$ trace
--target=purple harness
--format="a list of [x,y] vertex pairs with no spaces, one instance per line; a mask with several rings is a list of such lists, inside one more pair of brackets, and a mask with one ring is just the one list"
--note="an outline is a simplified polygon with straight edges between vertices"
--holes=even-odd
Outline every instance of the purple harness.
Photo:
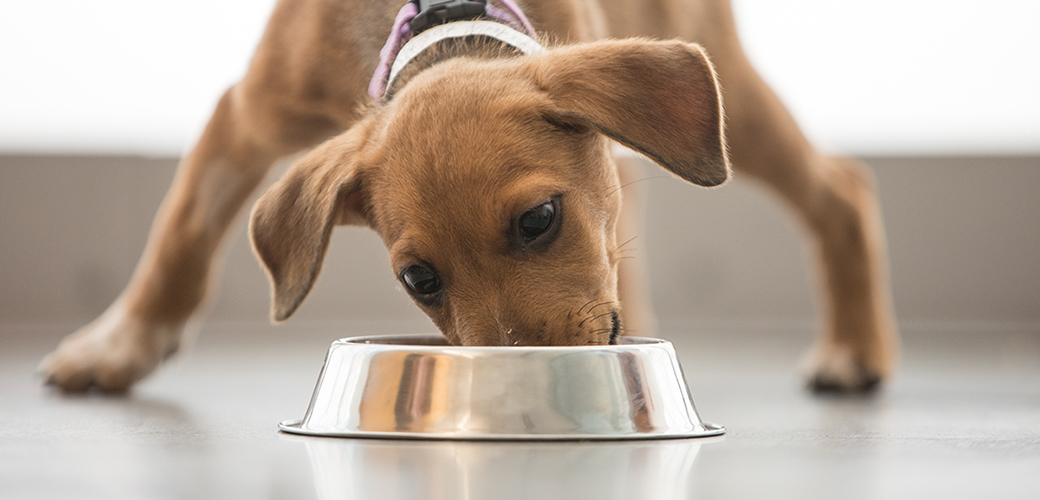
[[391,66],[404,44],[420,31],[433,25],[448,21],[481,16],[510,26],[518,31],[522,31],[532,38],[536,38],[536,33],[530,22],[513,0],[496,0],[505,10],[499,8],[483,0],[416,0],[406,3],[398,12],[389,36],[380,53],[380,61],[372,78],[368,90],[369,96],[378,104],[386,93]]

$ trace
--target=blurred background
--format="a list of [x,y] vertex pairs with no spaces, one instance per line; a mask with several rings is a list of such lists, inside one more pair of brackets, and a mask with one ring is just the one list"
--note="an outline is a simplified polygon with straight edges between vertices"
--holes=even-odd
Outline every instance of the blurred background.
[[[1040,333],[1040,68],[1036,63],[1040,40],[1040,3],[1030,0],[996,0],[984,3],[951,0],[733,1],[746,50],[815,143],[827,151],[862,157],[875,168],[888,234],[895,305],[904,332],[937,331]],[[79,325],[100,313],[128,281],[180,155],[194,142],[220,94],[243,74],[274,0],[140,1],[11,0],[0,3],[0,325]],[[648,164],[645,181],[634,187],[647,193],[646,228],[635,244],[644,253],[658,315],[663,329],[777,329],[809,333],[817,323],[813,268],[798,225],[771,195],[740,177],[719,190],[697,189],[661,175]],[[338,229],[318,285],[285,330],[296,324],[372,324],[375,332],[433,328],[394,281],[381,241],[364,229]],[[268,287],[240,222],[226,244],[227,260],[206,316],[210,324],[267,325]]]

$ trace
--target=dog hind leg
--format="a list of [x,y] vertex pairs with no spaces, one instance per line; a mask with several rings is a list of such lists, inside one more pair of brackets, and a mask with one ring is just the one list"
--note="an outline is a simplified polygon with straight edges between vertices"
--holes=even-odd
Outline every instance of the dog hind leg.
[[713,7],[705,20],[712,25],[701,29],[702,41],[717,67],[726,107],[727,135],[733,165],[739,174],[745,174],[768,185],[795,210],[813,242],[818,265],[826,325],[806,359],[809,384],[814,390],[867,391],[891,374],[898,350],[898,342],[888,282],[887,252],[880,212],[869,168],[855,160],[822,156],[808,142],[787,110],[748,62],[738,42],[731,13],[724,2],[709,2]]
[[[780,101],[750,67],[732,68],[733,60],[719,66],[729,122],[728,131],[734,169],[766,183],[795,209],[813,241],[819,269],[826,325],[807,359],[809,383],[816,390],[862,391],[871,389],[892,372],[898,344],[888,282],[887,254],[880,212],[869,170],[854,160],[821,156],[806,140]],[[736,77],[727,70],[739,72],[742,76]]]
[[645,179],[644,168],[647,160],[633,152],[615,149],[615,161],[618,167],[622,197],[621,210],[617,224],[617,239],[619,246],[615,253],[618,260],[618,289],[621,306],[621,316],[624,334],[652,337],[656,335],[656,317],[650,296],[645,254],[644,221],[646,186],[641,180]]

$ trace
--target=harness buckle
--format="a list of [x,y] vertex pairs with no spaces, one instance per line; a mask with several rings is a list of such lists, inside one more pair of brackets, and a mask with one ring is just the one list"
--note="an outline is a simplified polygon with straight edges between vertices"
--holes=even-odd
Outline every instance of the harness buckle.
[[411,0],[417,6],[419,12],[409,23],[413,34],[417,34],[426,29],[433,26],[459,20],[476,18],[485,15],[487,6],[486,0]]

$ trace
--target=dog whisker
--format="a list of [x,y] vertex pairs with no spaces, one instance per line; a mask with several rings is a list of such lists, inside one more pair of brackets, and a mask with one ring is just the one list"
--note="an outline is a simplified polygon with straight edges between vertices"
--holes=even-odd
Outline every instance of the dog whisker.
[[577,312],[579,314],[581,314],[583,309],[593,303],[597,299],[592,299],[579,308]]
[[610,315],[614,313],[614,311],[608,311],[608,312],[587,318],[578,324],[579,329],[584,323],[585,323],[591,320],[593,320],[606,316]]
[[668,176],[660,175],[656,176],[651,176],[638,179],[629,182],[621,185],[607,192],[605,196],[611,196],[616,192],[622,189],[630,186],[636,183],[648,180],[657,179],[668,178]]
[[638,235],[634,236],[633,236],[624,242],[619,245],[615,248],[615,252],[621,249],[632,242],[636,239],[637,239]]

